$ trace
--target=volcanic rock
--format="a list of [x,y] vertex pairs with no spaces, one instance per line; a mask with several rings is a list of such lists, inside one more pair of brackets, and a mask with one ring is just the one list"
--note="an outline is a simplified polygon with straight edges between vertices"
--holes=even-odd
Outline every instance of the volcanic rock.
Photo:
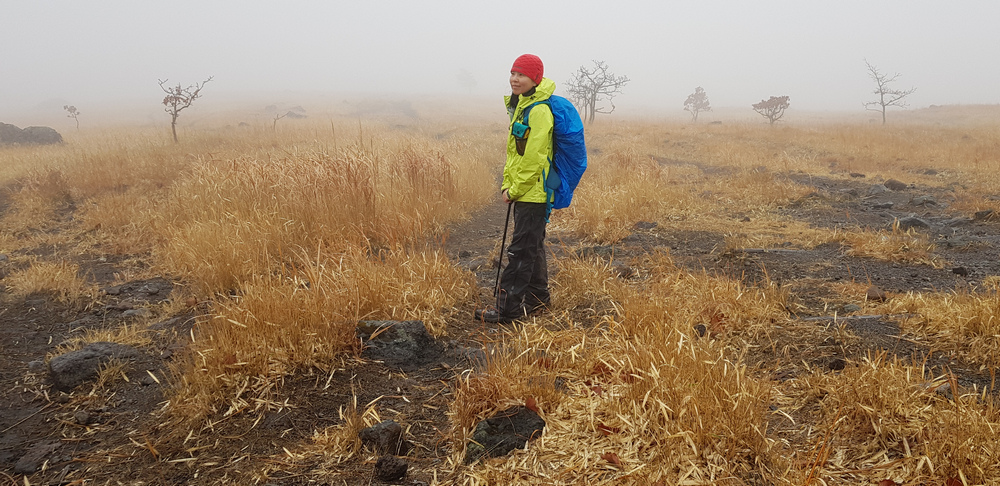
[[433,338],[428,332],[422,321],[360,321],[356,332],[364,347],[362,354],[365,358],[382,361],[387,365],[407,370],[416,369],[438,360],[444,351],[444,346]]
[[74,351],[52,358],[49,363],[50,377],[56,390],[68,392],[79,385],[97,377],[101,366],[113,358],[124,359],[133,359],[140,356],[139,351],[131,346],[107,342],[94,342],[79,350]]
[[516,406],[503,411],[490,418],[482,421],[476,426],[472,439],[467,445],[465,461],[468,465],[484,457],[497,457],[505,455],[514,450],[525,447],[528,441],[541,436],[546,423],[538,414],[524,406]]
[[907,184],[897,180],[893,179],[889,179],[883,183],[886,188],[893,191],[902,191],[908,188]]
[[389,455],[379,457],[375,465],[375,477],[381,481],[386,482],[398,481],[406,475],[408,468],[408,464],[404,459]]

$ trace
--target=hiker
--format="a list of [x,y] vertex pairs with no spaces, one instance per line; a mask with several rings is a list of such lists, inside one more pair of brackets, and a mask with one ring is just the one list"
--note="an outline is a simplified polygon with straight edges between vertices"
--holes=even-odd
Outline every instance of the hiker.
[[548,105],[540,104],[531,109],[527,118],[528,131],[522,121],[524,110],[530,105],[549,98],[555,92],[555,82],[543,76],[543,63],[539,57],[531,54],[523,54],[514,61],[510,74],[511,95],[505,97],[510,126],[507,142],[507,155],[503,173],[501,196],[504,202],[513,206],[514,226],[511,242],[507,252],[508,261],[499,280],[496,305],[476,310],[474,315],[477,320],[493,323],[508,323],[528,315],[548,305],[550,300],[545,249],[544,244],[551,192],[546,191],[544,176],[549,173],[553,149],[553,113]]

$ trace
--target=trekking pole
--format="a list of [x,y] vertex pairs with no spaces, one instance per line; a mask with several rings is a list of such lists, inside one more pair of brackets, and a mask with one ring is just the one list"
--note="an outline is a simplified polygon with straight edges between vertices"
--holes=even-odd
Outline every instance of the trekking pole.
[[496,281],[494,289],[494,297],[497,297],[499,302],[499,287],[503,256],[505,248],[506,238],[512,206],[512,201],[508,205],[507,214],[504,228],[499,257],[497,265],[498,267]]

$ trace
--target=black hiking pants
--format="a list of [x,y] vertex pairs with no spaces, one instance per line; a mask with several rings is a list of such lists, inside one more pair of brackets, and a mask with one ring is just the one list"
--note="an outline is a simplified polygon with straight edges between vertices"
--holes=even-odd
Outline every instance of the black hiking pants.
[[501,276],[497,307],[499,314],[508,317],[521,317],[525,315],[525,308],[529,311],[541,304],[547,304],[550,299],[548,284],[547,265],[544,245],[546,222],[547,203],[514,202],[514,215],[514,228],[511,242],[507,251],[508,262]]

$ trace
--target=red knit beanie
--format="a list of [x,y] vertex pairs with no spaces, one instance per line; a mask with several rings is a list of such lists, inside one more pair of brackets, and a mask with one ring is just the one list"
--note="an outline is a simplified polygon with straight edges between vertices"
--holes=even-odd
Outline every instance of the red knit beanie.
[[518,72],[523,74],[531,79],[537,86],[541,81],[543,76],[544,70],[543,64],[541,60],[538,56],[531,54],[523,54],[515,60],[511,69],[511,72]]

